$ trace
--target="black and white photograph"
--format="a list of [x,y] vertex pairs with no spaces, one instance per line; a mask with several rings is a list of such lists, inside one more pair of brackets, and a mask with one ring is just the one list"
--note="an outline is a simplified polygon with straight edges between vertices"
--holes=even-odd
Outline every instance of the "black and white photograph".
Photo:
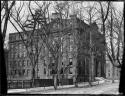
[[0,66],[1,70],[0,75],[1,82],[0,82],[2,94],[104,94],[125,95],[125,60],[124,27],[124,1],[40,1],[35,0],[31,1],[25,1],[7,0],[5,1],[1,1],[1,21],[0,44]]

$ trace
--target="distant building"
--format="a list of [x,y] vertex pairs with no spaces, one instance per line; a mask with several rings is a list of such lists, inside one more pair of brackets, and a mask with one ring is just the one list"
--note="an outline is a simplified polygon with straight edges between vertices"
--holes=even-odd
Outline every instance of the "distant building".
[[[90,24],[92,25],[88,25],[83,21],[76,17],[76,15],[72,15],[71,14],[70,19],[65,19],[64,18],[63,23],[65,27],[64,29],[65,35],[62,35],[61,39],[63,43],[62,42],[61,50],[60,50],[62,54],[61,61],[59,65],[60,69],[65,75],[67,79],[72,79],[75,74],[75,70],[77,69],[77,74],[79,78],[83,77],[86,80],[88,80],[91,72],[94,81],[94,77],[100,76],[102,77],[106,77],[106,73],[105,56],[104,41],[103,43],[104,38],[102,34],[98,32],[98,28],[96,24],[97,23]],[[22,41],[20,35],[17,33],[13,33],[9,34],[9,51],[8,64],[9,68],[8,69],[9,73],[8,80],[31,80],[32,78],[32,66],[30,58],[28,56],[27,52],[26,47]],[[38,60],[35,71],[35,78],[38,79],[52,79],[52,68],[49,68],[50,63],[54,64],[53,58],[51,53],[48,51],[47,47],[42,47]],[[49,23],[51,30],[52,34],[57,34],[58,36],[58,30],[60,30],[60,26],[57,22],[59,18],[57,14],[54,14],[53,19],[51,23]],[[41,43],[42,42],[37,34],[36,38],[38,39],[34,40],[33,44],[38,44],[39,47]],[[22,32],[20,33],[24,35],[22,36],[27,40],[28,35],[27,35]],[[71,66],[65,69],[65,73],[63,69],[67,66]],[[35,47],[32,52],[36,52],[36,51]],[[91,51],[90,48],[90,42],[91,44]],[[30,34],[30,33],[31,32],[27,33]]]
[[109,79],[113,79],[113,76],[115,80],[119,80],[120,78],[120,68],[114,67],[114,77],[113,74],[113,66],[108,57],[106,57],[106,78]]

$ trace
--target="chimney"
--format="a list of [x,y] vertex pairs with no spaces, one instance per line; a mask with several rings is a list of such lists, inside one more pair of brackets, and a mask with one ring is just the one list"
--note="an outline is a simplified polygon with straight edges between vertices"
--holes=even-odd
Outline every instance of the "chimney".
[[73,28],[77,28],[77,15],[75,14],[71,15],[70,14],[70,19],[72,23],[70,24],[73,26],[75,27]]
[[76,19],[77,17],[77,15],[75,14],[71,15],[70,16],[71,19]]
[[60,18],[60,14],[58,13],[52,13],[52,19],[55,19]]

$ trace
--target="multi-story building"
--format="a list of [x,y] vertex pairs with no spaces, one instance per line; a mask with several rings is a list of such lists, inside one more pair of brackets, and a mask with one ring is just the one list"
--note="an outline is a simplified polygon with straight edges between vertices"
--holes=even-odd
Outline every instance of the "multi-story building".
[[[62,34],[60,38],[62,44],[61,45],[60,51],[61,53],[60,60],[58,68],[61,70],[61,74],[65,74],[65,78],[72,79],[77,72],[77,77],[82,77],[87,80],[89,79],[91,73],[93,79],[96,76],[100,76],[105,77],[105,51],[103,41],[104,37],[103,36],[98,30],[96,23],[94,23],[90,25],[86,24],[83,20],[81,20],[74,15],[70,15],[70,19],[63,19],[63,26],[64,26]],[[32,60],[29,56],[27,50],[27,49],[20,35],[21,33],[24,37],[24,41],[28,41],[28,36],[30,33],[29,31],[27,36],[24,32],[20,32],[20,34],[19,33],[11,33],[9,36],[9,47],[10,47],[8,60],[8,64],[9,68],[8,69],[9,73],[8,80],[31,80],[32,78],[32,71],[33,65]],[[37,46],[36,45],[42,49],[38,52],[39,54],[35,68],[35,78],[38,79],[52,79],[52,68],[50,68],[51,63],[53,67],[54,62],[51,52],[49,52],[49,49],[45,46],[44,46],[43,42],[38,35],[34,35],[36,36],[36,40],[34,40],[32,45],[33,51],[32,49],[31,53],[35,53],[37,51],[35,47],[33,49],[33,46]],[[62,29],[61,28],[58,22],[57,22],[59,18],[58,14],[54,14],[53,13],[54,17],[51,23],[49,23],[50,28],[51,32],[50,34],[55,34],[50,36],[51,39],[58,37],[58,31]],[[40,32],[38,29],[36,33]],[[54,36],[54,38],[51,38],[51,36]],[[66,67],[69,66],[71,67]]]

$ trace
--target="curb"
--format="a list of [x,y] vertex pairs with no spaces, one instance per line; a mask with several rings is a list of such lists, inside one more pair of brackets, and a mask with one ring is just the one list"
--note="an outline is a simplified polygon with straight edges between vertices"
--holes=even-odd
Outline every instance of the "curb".
[[[37,87],[37,88],[28,88],[28,89],[10,89],[10,90],[8,90],[8,93],[25,93],[25,92],[31,92],[31,91],[40,91],[41,90],[41,91],[50,90],[51,89],[51,90],[54,90],[54,87],[53,86],[50,86],[50,87]],[[62,88],[73,88],[74,87],[75,88],[75,85],[63,85],[63,86],[58,86],[58,89],[57,90],[59,89],[62,89]],[[89,83],[84,83],[83,84],[81,83],[81,84],[78,84],[78,89],[80,87],[88,86],[89,85]],[[92,82],[92,85],[99,85],[99,84],[103,84],[103,83],[99,83],[99,81],[96,81],[96,82]],[[105,83],[105,82],[104,82]]]

